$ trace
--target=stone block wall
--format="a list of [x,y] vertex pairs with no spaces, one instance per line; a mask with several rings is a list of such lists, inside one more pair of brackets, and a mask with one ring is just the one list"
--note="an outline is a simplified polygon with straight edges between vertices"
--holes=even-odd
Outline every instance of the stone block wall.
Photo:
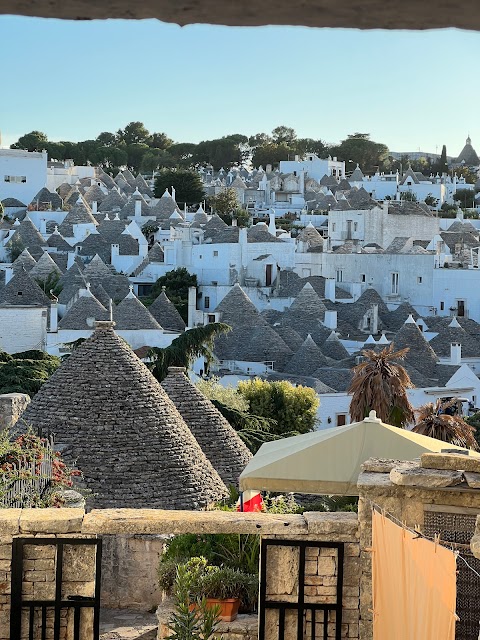
[[27,406],[30,402],[30,395],[19,393],[11,393],[9,394],[0,394],[0,430],[9,429],[15,424]]
[[[293,540],[316,543],[327,542],[339,542],[344,544],[342,615],[341,638],[359,639],[360,565],[360,546],[357,516],[352,513],[305,513],[305,517],[311,532],[304,536],[293,536]],[[339,561],[337,548],[307,546],[305,553],[305,566],[304,597],[305,603],[328,604],[336,604],[337,582]],[[291,546],[273,545],[268,547],[267,556],[266,583],[267,587],[266,600],[281,602],[298,602],[298,582],[300,555],[299,547]],[[278,640],[279,613],[274,609],[266,609],[266,640]],[[297,613],[292,610],[285,610],[285,640],[295,640],[297,636]],[[312,639],[312,611],[307,611],[304,616],[303,627],[305,640]],[[314,638],[324,639],[323,611],[317,611]],[[334,638],[336,631],[336,612],[332,611],[328,613],[327,638]],[[275,540],[292,540],[292,536],[274,536]]]
[[[23,560],[22,595],[24,599],[40,599],[51,600],[55,598],[56,549],[53,544],[35,545],[36,538],[69,538],[82,539],[96,537],[91,535],[82,535],[80,531],[84,512],[79,509],[53,509],[0,509],[0,640],[10,640],[10,625],[12,561],[12,545],[14,539],[20,537],[28,540],[24,547]],[[93,546],[82,546],[64,545],[63,565],[62,598],[76,595],[93,597],[95,586],[95,550]],[[73,635],[74,615],[72,609],[62,611],[60,640],[65,640]],[[93,625],[93,610],[83,610],[81,621],[82,638],[90,638]],[[47,621],[46,640],[53,639],[54,611],[47,609]],[[34,640],[41,639],[41,610],[36,610],[34,617]],[[22,613],[22,638],[27,638],[29,612],[26,608]]]

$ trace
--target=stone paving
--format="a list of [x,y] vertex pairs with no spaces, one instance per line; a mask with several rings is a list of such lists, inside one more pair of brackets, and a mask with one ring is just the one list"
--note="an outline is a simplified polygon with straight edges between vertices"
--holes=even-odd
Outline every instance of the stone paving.
[[142,612],[128,609],[116,610],[112,610],[102,609],[100,617],[100,640],[155,640],[157,632],[157,621],[154,613]]

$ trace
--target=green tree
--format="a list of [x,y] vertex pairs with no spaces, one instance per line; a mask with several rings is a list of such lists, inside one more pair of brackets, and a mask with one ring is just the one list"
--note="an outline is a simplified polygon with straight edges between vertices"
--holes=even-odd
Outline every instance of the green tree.
[[232,216],[236,211],[238,207],[238,201],[235,189],[231,188],[227,188],[216,195],[209,198],[208,201],[214,212],[218,214],[224,221],[230,224],[232,220]]
[[273,142],[272,137],[265,133],[259,133],[249,137],[248,142],[251,149],[255,149],[255,148],[260,146],[264,146]]
[[148,143],[150,138],[150,134],[143,123],[138,121],[133,121],[126,125],[124,129],[120,129],[117,133],[118,138],[123,141],[126,145],[139,144],[143,144]]
[[194,171],[182,169],[165,169],[158,174],[155,180],[155,190],[154,188],[155,197],[160,198],[164,193],[166,188],[174,187],[176,192],[176,200],[181,207],[185,203],[188,205],[196,204],[200,202],[204,199],[205,195],[202,182],[198,173]]
[[192,159],[197,145],[192,143],[176,143],[169,147],[168,151],[172,156],[175,160],[176,164],[180,167],[190,167],[192,164]]
[[437,199],[431,194],[430,194],[426,196],[424,202],[430,207],[436,207],[438,203],[438,199]]
[[162,348],[152,347],[148,355],[151,359],[150,370],[160,383],[168,374],[168,367],[173,366],[191,368],[196,359],[200,357],[204,359],[207,370],[214,359],[213,351],[214,341],[215,337],[230,331],[230,326],[222,323],[211,323],[204,326],[194,328],[184,332],[179,336],[166,348]]
[[456,193],[453,196],[454,201],[459,204],[462,209],[473,208],[475,205],[475,193],[474,189],[457,189]]
[[15,149],[24,149],[31,152],[37,151],[38,152],[42,151],[45,147],[45,145],[48,141],[47,135],[44,133],[36,130],[22,136],[18,139],[17,143],[12,144],[10,148]]
[[288,434],[299,433],[306,433],[314,430],[317,421],[316,412],[319,405],[319,401],[314,390],[308,387],[296,386],[284,380],[271,382],[257,379],[239,382],[238,390],[249,402],[251,412],[255,415],[274,420],[276,425],[273,431],[276,435],[284,436]]
[[160,132],[156,132],[151,135],[148,143],[150,147],[163,150],[167,149],[173,145],[173,140],[168,137],[166,133]]
[[170,168],[174,167],[176,163],[175,160],[169,152],[165,150],[157,148],[151,148],[143,155],[140,167],[140,171],[143,173],[151,173],[158,170],[160,168]]
[[400,195],[400,199],[404,201],[413,202],[417,202],[417,198],[416,194],[410,191],[405,191],[407,192],[402,192]]
[[248,142],[248,138],[239,134],[234,134],[217,139],[204,141],[198,144],[194,150],[192,156],[192,160],[194,164],[211,164],[216,171],[223,167],[228,168],[241,163],[244,157],[243,153],[244,149]]
[[128,159],[127,151],[123,148],[112,146],[101,146],[96,151],[93,157],[94,164],[101,166],[103,169],[112,173],[116,170],[127,165]]
[[408,400],[407,389],[414,387],[406,370],[397,361],[403,359],[408,352],[408,348],[394,352],[394,343],[391,344],[378,353],[372,350],[361,351],[366,360],[353,368],[353,378],[348,393],[352,395],[350,406],[350,415],[353,422],[359,422],[369,415],[371,410],[375,410],[378,417],[385,423],[404,428],[414,420],[413,408]]
[[448,174],[448,165],[446,145],[443,145],[440,157],[437,161],[433,166],[433,170],[440,175],[444,174]]
[[6,244],[9,262],[13,263],[24,250],[25,246],[21,240],[18,236],[18,234],[14,234],[12,239]]
[[257,147],[254,151],[252,158],[252,164],[256,167],[262,166],[265,168],[267,164],[271,164],[273,167],[277,167],[282,160],[287,160],[294,154],[294,150],[285,143],[278,144],[274,143],[269,143],[265,145]]
[[323,140],[316,140],[309,138],[296,139],[293,145],[294,150],[297,154],[301,155],[305,155],[307,153],[315,153],[318,157],[322,158],[327,156],[330,150]]
[[275,144],[286,144],[290,146],[295,142],[297,138],[297,134],[293,128],[281,125],[283,126],[278,126],[272,130],[272,139]]
[[156,281],[151,290],[150,297],[152,301],[164,290],[168,298],[175,306],[186,323],[188,318],[188,293],[189,287],[197,287],[197,276],[189,273],[186,268],[182,267],[170,271]]
[[336,156],[339,160],[350,161],[359,165],[364,172],[371,172],[377,167],[382,168],[388,160],[389,155],[388,146],[370,140],[370,134],[357,132],[350,135],[337,146],[331,148],[330,152],[332,156]]
[[109,132],[102,132],[97,136],[96,141],[99,147],[116,147],[119,141],[117,135],[113,133]]
[[56,160],[60,161],[65,159],[65,148],[62,143],[52,142],[48,142],[44,144],[44,148],[47,152],[48,158],[51,160]]
[[0,394],[15,393],[24,393],[33,396],[60,365],[60,359],[41,351],[33,350],[10,355],[0,351]]
[[478,179],[477,175],[468,167],[457,167],[454,171],[455,174],[456,172],[457,177],[461,177],[465,178],[465,181],[470,184],[475,184]]
[[144,143],[132,143],[126,147],[127,157],[127,166],[135,172],[139,171],[144,157],[149,151],[148,145]]

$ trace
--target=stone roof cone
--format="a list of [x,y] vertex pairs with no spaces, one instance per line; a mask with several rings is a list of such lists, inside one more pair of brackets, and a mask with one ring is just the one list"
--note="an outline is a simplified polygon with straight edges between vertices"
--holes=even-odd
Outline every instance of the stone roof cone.
[[167,296],[164,290],[162,292],[148,308],[149,312],[160,325],[162,327],[167,330],[178,332],[183,332],[186,327],[185,322],[176,308]]
[[157,330],[161,332],[162,328],[146,307],[140,302],[131,289],[127,295],[114,310],[114,317],[116,324],[117,330]]
[[425,337],[416,324],[412,316],[410,315],[392,340],[396,351],[406,348],[409,348],[404,360],[405,363],[413,367],[423,374],[428,376],[434,373],[438,361],[438,357]]
[[252,455],[235,430],[211,402],[190,381],[186,375],[184,367],[169,367],[167,376],[161,384],[197,440],[204,453],[227,486],[238,486],[239,477]]
[[71,445],[73,457],[84,474],[86,484],[96,495],[91,499],[95,507],[146,507],[168,509],[200,509],[227,496],[227,490],[172,402],[148,369],[137,357],[126,343],[115,333],[111,322],[97,322],[94,334],[75,350],[38,392],[21,418],[35,428],[48,429],[55,434],[57,444]]
[[36,265],[36,261],[29,252],[28,249],[24,249],[22,252],[15,260],[12,264],[13,272],[15,273],[19,270],[23,269],[28,272]]
[[310,376],[321,366],[328,366],[328,360],[309,334],[308,334],[306,339],[285,367],[285,372],[302,376]]

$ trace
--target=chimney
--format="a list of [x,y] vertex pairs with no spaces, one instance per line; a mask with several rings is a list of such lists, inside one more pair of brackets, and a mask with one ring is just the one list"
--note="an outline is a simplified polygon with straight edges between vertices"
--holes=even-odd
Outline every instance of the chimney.
[[332,278],[327,278],[325,281],[325,298],[331,301],[331,302],[335,302],[335,288],[336,284],[334,279]]
[[272,236],[276,237],[275,213],[275,212],[271,211],[273,212],[269,212],[269,223],[268,228],[269,232]]
[[46,219],[43,219],[43,217],[40,221],[40,233],[42,236],[46,236],[47,234],[46,223]]
[[462,347],[460,343],[451,343],[451,353],[450,360],[452,365],[460,365],[461,363],[462,351]]
[[141,207],[142,203],[140,199],[136,199],[135,202],[135,212],[134,214],[136,218],[141,217]]
[[55,302],[51,302],[50,309],[50,332],[57,332],[58,330],[58,304]]
[[6,284],[12,279],[13,275],[13,268],[11,267],[6,267],[5,270],[5,284]]
[[176,191],[174,187],[173,186],[171,187],[172,195],[171,193],[173,200],[177,201],[176,200]]
[[115,266],[114,263],[115,259],[119,256],[119,245],[117,244],[111,244],[111,262],[113,266]]
[[337,329],[337,311],[331,310],[326,310],[325,313],[323,323],[326,327],[330,329],[335,330]]
[[93,215],[97,214],[98,210],[98,202],[96,201],[92,201],[91,205],[92,213]]
[[372,323],[371,330],[373,335],[376,335],[378,332],[378,304],[373,304],[372,307],[373,314],[372,315]]
[[196,287],[189,287],[188,292],[188,328],[194,328],[194,320],[196,309],[196,303],[197,291]]
[[238,223],[237,218],[233,217],[232,220],[232,227],[237,227],[238,225]]

